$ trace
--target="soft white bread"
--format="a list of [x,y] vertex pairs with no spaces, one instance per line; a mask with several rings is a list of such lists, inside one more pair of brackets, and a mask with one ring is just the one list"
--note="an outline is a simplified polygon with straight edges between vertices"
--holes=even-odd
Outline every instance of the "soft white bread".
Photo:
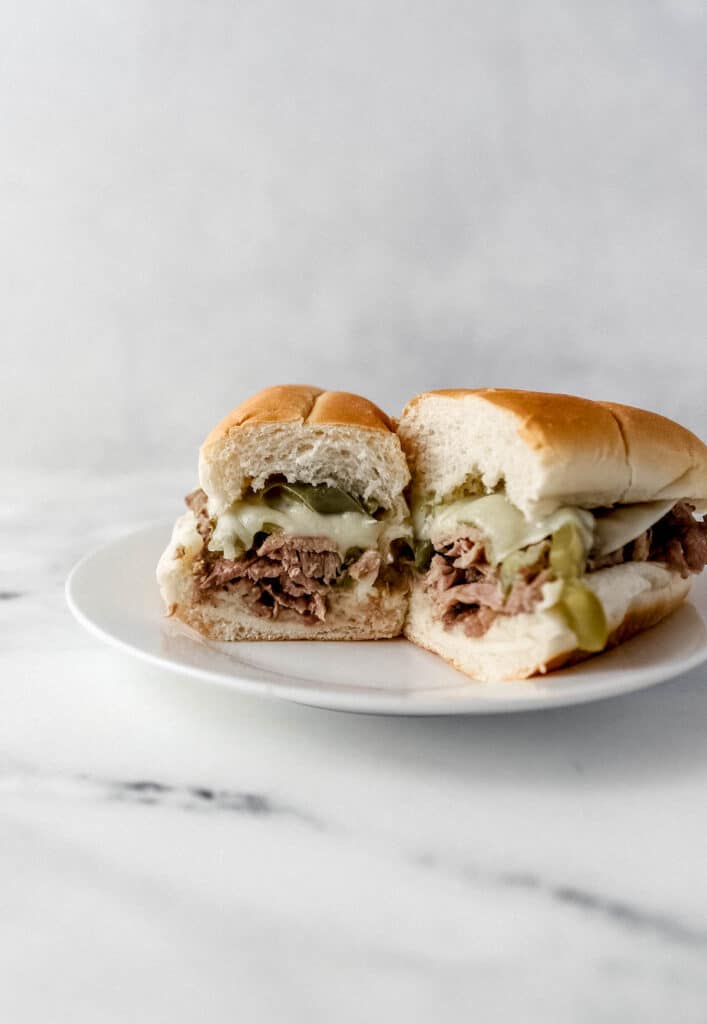
[[464,491],[489,490],[503,484],[510,500],[529,518],[550,513],[562,504],[596,507],[619,503],[676,498],[707,500],[707,447],[691,432],[662,416],[629,407],[564,395],[497,389],[435,391],[419,395],[406,405],[398,430],[413,475],[413,501],[440,501]]
[[333,603],[333,607],[325,622],[307,626],[299,622],[261,619],[248,614],[236,596],[221,592],[208,604],[188,607],[179,619],[210,639],[220,641],[306,640],[357,641],[393,638],[400,635],[405,612],[398,597],[387,601],[372,599],[367,606],[340,595]]
[[201,447],[199,465],[200,484],[210,498],[210,507],[217,514],[242,497],[248,487],[258,490],[273,474],[283,474],[288,481],[336,486],[362,499],[376,499],[385,508],[393,507],[409,480],[409,471],[391,420],[371,402],[359,396],[343,392],[331,392],[308,386],[288,385],[264,389],[233,410],[209,435]]
[[192,567],[202,548],[202,539],[197,531],[193,514],[190,510],[177,520],[170,542],[160,559],[157,569],[157,578],[167,614],[172,615],[211,639],[227,641],[240,640],[346,640],[350,639],[361,640],[393,637],[400,634],[407,607],[407,593],[405,589],[371,588],[367,593],[360,590],[334,590],[329,598],[329,610],[325,622],[309,624],[286,618],[270,619],[257,617],[247,610],[238,596],[224,590],[212,592],[202,600],[195,600]]
[[[405,636],[418,645],[440,655],[461,671],[475,679],[487,681],[525,678],[570,664],[591,656],[578,648],[576,637],[559,612],[551,609],[532,613],[498,617],[485,635],[479,638],[468,638],[460,624],[449,629],[433,616],[433,603],[425,593],[423,581],[417,580],[411,596],[408,618],[404,630]],[[683,602],[689,590],[690,580],[658,564],[632,562],[597,571],[584,577],[584,581],[598,596],[603,604],[610,632],[607,646],[614,646],[657,623]]]

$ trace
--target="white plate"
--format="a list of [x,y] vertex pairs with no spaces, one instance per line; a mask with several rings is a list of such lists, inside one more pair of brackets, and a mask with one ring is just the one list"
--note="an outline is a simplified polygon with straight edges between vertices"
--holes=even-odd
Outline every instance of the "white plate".
[[505,712],[546,708],[590,701],[647,687],[675,676],[707,660],[707,575],[695,582],[690,602],[656,627],[616,649],[574,667],[528,681],[483,683],[466,679],[435,656],[401,640],[370,642],[243,642],[231,644],[208,642],[174,621],[163,617],[155,576],[155,565],[169,538],[171,526],[153,525],[120,539],[85,557],[74,569],[67,580],[67,602],[79,622],[102,639],[148,661],[210,683],[229,686],[237,690],[325,708],[371,713],[430,715]]

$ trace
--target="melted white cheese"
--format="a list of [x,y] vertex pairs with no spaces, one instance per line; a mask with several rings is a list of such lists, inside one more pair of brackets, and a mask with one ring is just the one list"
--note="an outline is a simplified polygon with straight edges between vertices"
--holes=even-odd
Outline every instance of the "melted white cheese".
[[497,564],[513,552],[548,537],[566,523],[572,523],[576,525],[583,539],[586,550],[590,549],[593,537],[594,517],[586,510],[574,507],[562,507],[550,515],[530,522],[501,492],[484,496],[463,499],[431,509],[424,518],[418,517],[417,526],[418,535],[423,539],[440,540],[454,536],[459,530],[460,525],[470,525],[478,529],[488,541],[487,554],[492,564]]
[[608,513],[595,518],[596,528],[594,551],[598,557],[616,551],[645,532],[667,513],[675,505],[675,499],[664,501],[658,501],[617,506]]
[[548,537],[566,523],[574,523],[580,531],[587,552],[591,551],[597,557],[616,551],[639,536],[664,516],[675,504],[675,499],[660,501],[620,505],[596,517],[588,510],[569,506],[561,507],[549,516],[530,521],[500,492],[483,496],[466,498],[430,509],[418,508],[415,514],[416,534],[421,538],[440,542],[458,534],[460,526],[470,525],[478,529],[488,541],[490,561],[495,565],[513,552]]
[[328,515],[322,515],[308,508],[304,504],[294,503],[285,510],[273,509],[259,502],[235,502],[228,510],[219,515],[209,546],[211,551],[222,551],[227,558],[237,557],[252,546],[255,534],[263,530],[267,524],[273,525],[292,535],[301,536],[323,536],[333,541],[343,556],[351,548],[377,548],[380,535],[390,525],[378,521],[362,512],[350,512]]

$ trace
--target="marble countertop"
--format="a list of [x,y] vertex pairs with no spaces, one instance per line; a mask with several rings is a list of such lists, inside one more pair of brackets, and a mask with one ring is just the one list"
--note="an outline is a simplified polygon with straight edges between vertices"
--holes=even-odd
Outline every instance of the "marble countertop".
[[355,716],[251,699],[153,669],[100,644],[73,622],[63,600],[63,580],[74,561],[88,549],[155,517],[172,518],[191,480],[167,472],[106,477],[14,476],[2,504],[0,584],[0,871],[3,879],[0,921],[0,1016],[16,1024],[63,1020],[74,1023],[224,1021],[351,1022],[365,1020],[704,1021],[707,1002],[707,822],[707,678],[704,667],[671,683],[628,697],[547,713],[486,718],[417,720]]

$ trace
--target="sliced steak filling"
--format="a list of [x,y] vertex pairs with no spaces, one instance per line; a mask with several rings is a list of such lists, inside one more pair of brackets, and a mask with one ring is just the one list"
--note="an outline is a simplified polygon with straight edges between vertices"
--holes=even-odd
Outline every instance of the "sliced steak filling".
[[485,634],[499,615],[512,615],[531,611],[541,599],[543,585],[553,578],[549,565],[549,543],[538,546],[538,557],[534,563],[522,567],[508,588],[503,585],[498,570],[487,562],[484,548],[477,538],[456,538],[433,556],[425,581],[425,589],[433,598],[436,614],[448,628],[459,623],[468,637],[478,637]]
[[685,579],[691,574],[700,573],[707,563],[707,522],[694,519],[695,507],[686,501],[681,501],[651,528],[622,548],[596,559],[589,559],[587,567],[589,571],[633,561],[654,561],[663,563],[670,569],[677,572]]
[[[470,527],[467,534],[442,545],[434,554],[424,581],[425,590],[433,599],[436,615],[446,626],[461,625],[469,637],[481,637],[499,616],[531,612],[542,599],[542,587],[554,578],[549,562],[549,541],[538,546],[538,556],[532,563],[521,568],[508,587],[503,586],[498,569],[488,564],[482,539],[479,532]],[[603,557],[588,560],[587,572],[632,561],[654,561],[662,563],[685,578],[691,574],[701,572],[707,562],[707,523],[694,518],[694,506],[682,500],[651,528],[622,548]]]
[[332,588],[348,576],[353,580],[374,583],[381,569],[381,555],[371,550],[345,562],[333,540],[323,536],[306,537],[289,535],[279,532],[268,535],[256,546],[239,558],[229,559],[217,552],[209,551],[208,544],[213,532],[213,524],[208,515],[207,498],[203,491],[197,490],[184,499],[196,518],[196,527],[205,542],[200,557],[195,560],[193,568],[195,592],[202,601],[219,589],[237,595],[254,615],[272,619],[283,617],[310,624],[326,620],[327,598]]
[[196,521],[196,529],[204,541],[206,546],[213,532],[214,526],[209,516],[208,509],[208,499],[206,493],[201,489],[196,489],[186,496],[184,500],[186,505],[192,512]]
[[332,541],[324,537],[292,537],[277,533],[270,535],[259,546],[237,559],[218,557],[195,573],[195,584],[201,598],[219,588],[238,594],[252,612],[260,617],[277,618],[285,611],[297,613],[307,624],[325,620],[327,608],[325,597],[341,574],[342,560]]

